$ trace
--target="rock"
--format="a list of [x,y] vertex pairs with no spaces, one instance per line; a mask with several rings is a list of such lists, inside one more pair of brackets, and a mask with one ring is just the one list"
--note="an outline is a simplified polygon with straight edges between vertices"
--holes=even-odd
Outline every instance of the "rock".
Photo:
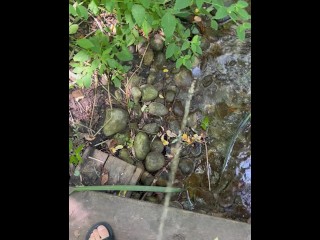
[[160,176],[158,178],[156,182],[156,185],[159,186],[166,187],[167,185],[167,183],[169,178],[168,173],[164,172],[162,172]]
[[150,44],[152,49],[156,51],[160,51],[162,50],[164,46],[164,42],[161,35],[159,34],[155,34],[153,38],[152,39]]
[[121,149],[119,153],[119,158],[123,160],[128,163],[133,165],[134,163],[133,159],[132,159],[128,150],[129,149]]
[[171,90],[168,90],[166,93],[165,98],[167,102],[173,102],[175,97],[175,92]]
[[154,178],[149,172],[145,171],[144,171],[141,177],[141,181],[144,185],[149,186],[151,185],[154,179]]
[[174,133],[178,135],[179,133],[180,127],[180,123],[176,120],[172,120],[174,121],[170,121],[169,124],[169,129]]
[[147,83],[149,84],[153,84],[155,83],[156,75],[156,70],[153,68],[151,68],[147,79]]
[[157,152],[162,153],[164,149],[164,146],[162,142],[159,138],[156,138],[151,144],[151,151],[153,151]]
[[202,144],[198,142],[195,142],[193,146],[193,147],[190,148],[190,153],[192,157],[197,157],[201,155],[202,148]]
[[135,153],[136,158],[139,160],[144,160],[149,152],[150,150],[150,141],[147,134],[143,132],[139,132],[135,137],[134,142],[134,146],[133,146]]
[[131,89],[131,93],[133,97],[135,105],[136,104],[138,104],[140,100],[142,94],[139,88],[137,87],[132,87]]
[[136,167],[141,169],[143,173],[145,170],[144,164],[140,161],[137,161],[135,165],[136,165]]
[[135,104],[133,108],[133,116],[137,116],[137,118],[140,118],[142,115],[141,106],[138,102],[138,104]]
[[119,132],[125,129],[127,125],[129,117],[128,113],[125,110],[117,108],[112,108],[114,109],[107,109],[106,112],[106,116],[103,131],[104,133],[107,137]]
[[148,106],[149,112],[150,114],[158,116],[163,116],[167,114],[168,114],[168,109],[163,104],[155,102],[153,102]]
[[154,58],[154,54],[152,50],[150,49],[148,49],[145,54],[144,56],[144,60],[143,61],[144,65],[149,66],[150,66]]
[[201,84],[204,86],[202,87],[206,87],[210,86],[213,81],[213,79],[214,79],[212,75],[209,75],[205,76],[201,82]]
[[164,98],[157,97],[154,101],[155,102],[160,103],[164,105],[165,103]]
[[178,116],[182,117],[184,114],[184,107],[183,107],[181,102],[180,101],[176,101],[173,106],[173,113]]
[[156,134],[159,130],[160,126],[156,123],[149,123],[151,124],[147,124],[141,129],[148,134]]
[[201,113],[197,112],[196,112],[189,114],[189,115],[187,119],[187,127],[190,127],[195,129],[196,128],[198,124],[197,123],[198,119],[200,119],[201,115]]
[[161,52],[160,52],[156,54],[154,64],[155,62],[155,66],[159,69],[162,69],[164,65],[165,66],[166,65],[166,61],[165,54]]
[[190,159],[181,159],[179,163],[179,168],[183,174],[188,175],[193,172],[194,168],[194,164],[192,160]]
[[189,88],[191,85],[192,80],[193,80],[190,70],[187,69],[183,67],[180,71],[179,73],[175,74],[174,78],[175,84],[179,87],[180,87],[184,89]]
[[142,81],[142,77],[140,76],[135,75],[130,79],[129,84],[131,84],[131,87],[137,87],[139,86],[141,81]]
[[161,153],[157,152],[150,152],[146,157],[145,162],[145,166],[147,171],[152,172],[156,171],[160,169],[164,166],[165,162],[164,156]]
[[144,102],[151,101],[157,98],[158,96],[158,90],[153,86],[149,84],[147,84],[142,86],[141,85],[142,96],[141,100]]

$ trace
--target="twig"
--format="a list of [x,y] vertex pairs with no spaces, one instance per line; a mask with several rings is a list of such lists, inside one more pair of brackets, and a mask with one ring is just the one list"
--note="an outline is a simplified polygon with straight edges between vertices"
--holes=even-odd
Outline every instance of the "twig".
[[106,35],[106,33],[103,29],[99,21],[91,14],[90,14],[94,20],[97,24],[102,33],[105,33]]
[[207,145],[205,139],[204,140],[206,154],[206,158],[207,170],[207,175],[208,181],[209,191],[211,191],[210,174],[211,176],[211,168],[209,164],[208,158],[208,154]]
[[112,109],[112,101],[110,93],[110,83],[109,78],[105,75],[107,74],[103,74],[103,77],[107,80],[108,88],[109,89],[106,89],[108,96],[110,108]]
[[[92,127],[92,123],[93,115],[95,107],[96,97],[97,85],[98,81],[97,77],[97,73],[96,72],[94,76],[95,80],[95,84],[94,95],[94,100],[92,108],[90,120],[89,126],[90,130]],[[92,131],[91,134],[92,136]]]
[[[186,126],[187,120],[188,115],[189,115],[191,99],[192,99],[194,93],[195,85],[197,79],[193,79],[193,80],[189,89],[188,96],[187,100],[185,105],[184,114],[179,132],[178,139],[178,141],[175,149],[176,149],[174,157],[172,161],[171,170],[169,176],[169,180],[167,186],[168,188],[172,187],[175,177],[179,162],[179,157],[181,150],[181,140],[182,132]],[[164,224],[165,220],[167,216],[169,204],[171,197],[171,193],[167,193],[165,197],[164,205],[164,209],[162,213],[158,230],[157,240],[162,240]]]

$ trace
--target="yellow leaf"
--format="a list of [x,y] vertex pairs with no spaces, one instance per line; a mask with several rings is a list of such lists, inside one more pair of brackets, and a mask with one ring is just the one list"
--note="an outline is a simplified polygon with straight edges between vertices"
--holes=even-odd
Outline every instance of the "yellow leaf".
[[170,143],[164,139],[164,133],[161,137],[161,140],[164,146],[166,146]]
[[163,69],[164,74],[165,73],[169,71],[168,69]]
[[122,149],[123,149],[124,146],[122,145],[118,145],[115,147],[110,149],[112,153],[115,153],[117,150]]
[[163,99],[165,97],[161,94],[159,94],[159,98]]

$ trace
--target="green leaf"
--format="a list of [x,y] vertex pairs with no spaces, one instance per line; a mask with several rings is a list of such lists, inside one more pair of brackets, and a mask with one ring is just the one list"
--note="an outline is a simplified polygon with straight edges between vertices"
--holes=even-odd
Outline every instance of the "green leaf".
[[116,53],[117,58],[122,61],[129,61],[133,59],[133,55],[132,54],[127,48],[123,48],[121,52]]
[[78,24],[71,24],[73,25],[69,26],[69,34],[75,34],[77,31],[79,27]]
[[167,59],[173,56],[174,53],[176,48],[177,47],[175,43],[170,43],[167,48],[166,51],[166,59]]
[[189,28],[184,32],[183,36],[185,39],[189,37],[190,35],[190,29]]
[[172,36],[176,26],[177,21],[175,17],[171,13],[167,12],[162,18],[161,21],[161,25],[163,28],[165,35],[166,38],[168,38]]
[[82,82],[84,86],[84,87],[89,88],[91,85],[91,80],[92,82],[91,77],[91,75],[90,74],[86,74],[86,75],[82,77]]
[[202,54],[202,50],[200,46],[198,44],[196,47],[196,51],[198,54]]
[[84,50],[82,50],[78,52],[73,58],[74,61],[77,61],[84,62],[90,59],[90,57],[86,51]]
[[127,22],[129,24],[129,28],[132,28],[134,25],[134,23],[130,12],[126,12],[125,15],[126,24]]
[[96,16],[99,12],[99,9],[95,1],[96,0],[92,0],[88,6],[89,10],[91,10]]
[[93,61],[92,60],[91,67],[93,70],[94,70],[99,67],[100,63],[100,60],[96,59]]
[[195,53],[196,53],[197,47],[197,45],[193,44],[191,44],[191,50]]
[[179,10],[187,7],[191,5],[192,0],[176,0],[174,7],[174,9]]
[[242,8],[246,8],[248,5],[248,3],[244,1],[239,1],[236,3],[237,7]]
[[188,49],[190,46],[190,42],[189,41],[185,41],[182,46],[181,49],[181,51]]
[[226,8],[224,7],[220,7],[217,11],[215,17],[214,15],[214,19],[221,19],[229,15],[228,14],[228,13]]
[[213,19],[211,19],[211,26],[214,30],[218,30],[218,23]]
[[148,35],[152,29],[151,25],[148,23],[146,19],[145,19],[142,24],[142,29],[145,35],[148,36]]
[[74,15],[72,16],[77,16],[77,13],[75,8],[70,4],[69,5],[69,14]]
[[140,0],[141,4],[146,8],[148,9],[150,5],[150,0]]
[[113,12],[114,4],[115,6],[115,1],[105,0],[102,1],[102,2],[105,6],[108,12],[112,13]]
[[246,10],[239,8],[241,9],[238,9],[237,13],[245,20],[247,20],[251,18],[251,17],[247,12]]
[[246,22],[242,24],[243,28],[246,29],[251,29],[251,23]]
[[72,139],[69,139],[69,155],[73,150],[73,144]]
[[126,45],[127,47],[133,44],[134,44],[135,40],[136,40],[133,34],[130,34],[126,36],[126,42],[127,44]]
[[138,25],[141,26],[145,17],[145,8],[142,6],[138,4],[134,4],[132,8],[132,14]]
[[184,64],[184,66],[190,70],[192,67],[192,65],[191,60],[186,60]]
[[80,67],[75,67],[73,70],[74,73],[77,74],[81,73],[86,69],[83,67],[78,66]]
[[113,77],[115,78],[112,78],[113,84],[116,86],[114,87],[120,88],[121,86],[121,82],[117,77]]
[[201,127],[203,130],[207,130],[207,129],[209,125],[209,120],[208,116],[205,116],[202,121],[201,123]]
[[202,8],[202,6],[204,2],[204,0],[196,0],[196,4],[198,9]]
[[242,26],[243,25],[239,25],[236,30],[238,38],[242,41],[246,40],[245,39],[245,31]]
[[240,20],[239,19],[239,17],[233,12],[229,14],[230,18],[234,21]]
[[181,56],[176,62],[176,67],[177,69],[180,68],[184,60],[183,56],[182,58]]
[[212,2],[214,5],[223,6],[224,6],[224,0],[212,0]]
[[112,59],[108,59],[110,58],[106,59],[107,63],[108,63],[109,67],[113,69],[117,67],[119,64],[116,60]]
[[85,49],[89,49],[93,47],[94,47],[94,45],[90,40],[83,38],[84,39],[80,39],[76,41],[77,45],[78,45],[83,48]]
[[82,17],[86,20],[88,19],[88,12],[86,8],[81,5],[78,5],[76,9],[76,10],[78,14],[78,15]]

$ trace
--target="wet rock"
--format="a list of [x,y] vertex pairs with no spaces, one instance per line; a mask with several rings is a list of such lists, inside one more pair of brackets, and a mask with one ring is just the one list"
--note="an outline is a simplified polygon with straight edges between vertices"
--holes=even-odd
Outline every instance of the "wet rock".
[[181,159],[179,163],[179,168],[183,174],[187,175],[193,172],[194,168],[194,164],[192,160],[190,159]]
[[201,154],[202,147],[201,143],[195,142],[191,148],[190,147],[190,152],[191,156],[196,157],[200,156]]
[[107,109],[106,112],[106,116],[103,131],[106,136],[110,136],[123,130],[126,128],[128,122],[129,116],[127,112],[125,110],[117,108],[112,108],[114,109]]
[[145,64],[143,65],[150,66],[154,58],[154,52],[150,49],[148,49],[145,54],[143,62]]
[[181,102],[180,101],[176,101],[173,106],[173,113],[178,116],[182,117],[184,114],[184,107],[183,107]]
[[148,84],[141,86],[142,96],[141,100],[144,102],[149,101],[151,101],[157,98],[158,96],[158,90],[153,86],[149,84]]
[[161,52],[157,53],[157,54],[155,58],[155,65],[158,69],[162,69],[163,67],[166,63],[166,59],[164,53]]
[[142,81],[142,77],[140,76],[135,75],[133,76],[132,77],[129,82],[130,85],[131,83],[131,87],[132,87],[136,86],[135,87],[139,86],[141,81]]
[[166,187],[167,185],[167,183],[169,178],[168,173],[164,172],[162,172],[160,176],[158,178],[156,182],[156,185],[159,186]]
[[164,166],[165,162],[164,156],[161,153],[157,152],[150,152],[146,157],[145,162],[145,166],[147,171],[152,172],[156,171],[160,169]]
[[135,137],[134,142],[134,146],[133,146],[135,153],[135,155],[138,160],[144,160],[149,152],[150,150],[150,142],[149,138],[147,134],[143,132],[139,132]]
[[156,51],[160,51],[162,50],[164,46],[164,42],[161,35],[159,34],[155,34],[153,38],[152,39],[150,44],[152,49]]
[[144,164],[140,161],[137,161],[135,165],[136,167],[141,169],[143,173],[145,170]]
[[214,79],[212,75],[209,75],[205,76],[201,82],[201,84],[204,86],[202,87],[206,87],[210,86],[213,81],[213,79]]
[[134,164],[134,162],[130,155],[129,151],[127,150],[129,149],[121,149],[119,153],[119,158],[130,164]]
[[201,113],[197,112],[196,112],[189,114],[189,115],[187,119],[187,126],[192,128],[194,129],[196,128],[198,124],[197,123],[198,119],[201,117]]
[[170,121],[169,124],[169,128],[173,133],[178,134],[179,134],[180,127],[180,123],[176,120],[172,120],[174,121]]
[[149,113],[153,115],[159,116],[163,116],[167,114],[168,114],[168,109],[164,105],[160,103],[153,102],[149,105],[148,110],[149,108]]
[[156,70],[152,68],[151,67],[150,72],[147,79],[147,83],[150,84],[154,84],[156,79]]
[[139,88],[137,87],[132,87],[131,91],[132,97],[133,95],[134,103],[137,104],[138,104],[142,95],[142,94]]
[[141,129],[148,134],[156,134],[159,130],[160,126],[156,123],[149,123],[151,124],[147,124]]
[[193,79],[190,70],[189,70],[185,68],[181,68],[180,72],[176,74],[175,73],[174,79],[175,83],[177,86],[185,89],[190,87],[190,86]]
[[151,151],[153,151],[157,152],[162,153],[164,149],[164,146],[162,142],[159,138],[156,138],[151,144]]
[[166,93],[165,98],[167,102],[173,102],[175,97],[175,92],[171,90],[168,90]]
[[133,115],[139,118],[142,116],[141,106],[138,102],[138,104],[135,104],[133,108]]
[[158,199],[154,196],[148,196],[144,199],[146,199],[146,201],[154,203],[158,203]]
[[165,103],[164,98],[161,98],[159,97],[155,99],[154,102],[160,103],[164,105]]
[[144,171],[141,177],[141,181],[144,185],[149,186],[151,185],[154,179],[154,178],[149,172],[145,171]]

